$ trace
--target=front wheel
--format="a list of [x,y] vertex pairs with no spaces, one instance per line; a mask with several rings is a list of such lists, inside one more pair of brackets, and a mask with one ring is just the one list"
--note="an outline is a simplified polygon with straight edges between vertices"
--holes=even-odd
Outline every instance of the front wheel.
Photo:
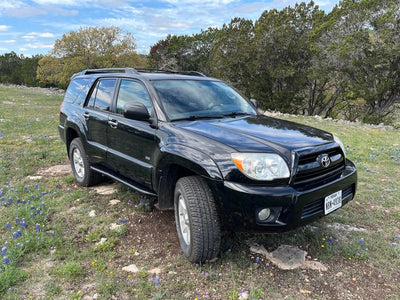
[[219,252],[221,237],[220,225],[216,207],[212,193],[208,186],[200,176],[191,176],[182,178],[177,181],[174,196],[174,200],[175,218],[178,236],[181,247],[186,257],[192,262],[202,262],[216,258]]
[[100,181],[101,175],[90,168],[90,163],[87,156],[81,141],[79,138],[75,138],[71,143],[69,149],[69,156],[73,173],[76,180],[80,185],[85,186],[91,186],[96,184]]

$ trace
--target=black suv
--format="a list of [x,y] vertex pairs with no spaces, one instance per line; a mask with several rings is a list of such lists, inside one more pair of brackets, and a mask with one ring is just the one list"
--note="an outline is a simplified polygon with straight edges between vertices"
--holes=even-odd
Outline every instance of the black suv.
[[310,127],[265,116],[258,113],[256,100],[248,100],[223,81],[207,77],[197,72],[177,72],[166,70],[157,70],[124,68],[85,70],[73,76],[60,109],[59,133],[66,145],[73,172],[78,183],[84,186],[95,185],[103,174],[123,183],[141,193],[157,197],[159,209],[174,209],[178,237],[184,253],[190,261],[197,262],[213,259],[218,255],[222,229],[275,232],[289,230],[328,214],[345,204],[353,198],[356,190],[357,175],[355,165],[345,158],[345,150],[340,140],[329,133]]

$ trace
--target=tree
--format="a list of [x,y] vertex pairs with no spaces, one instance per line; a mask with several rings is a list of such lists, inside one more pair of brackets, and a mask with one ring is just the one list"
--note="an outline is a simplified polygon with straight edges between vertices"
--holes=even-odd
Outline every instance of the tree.
[[[310,70],[313,66],[313,57],[312,40],[315,23],[319,23],[323,19],[324,13],[312,1],[307,4],[303,2],[292,7],[287,7],[280,11],[276,10],[265,11],[257,21],[255,25],[255,39],[256,58],[257,62],[255,72],[256,76],[255,81],[255,89],[256,97],[260,99],[267,108],[276,109],[285,112],[298,112],[303,109],[303,113],[310,109],[306,105],[309,95],[315,93],[317,89],[317,81],[313,78],[309,78]],[[308,113],[313,114],[310,110]]]
[[213,28],[209,28],[200,33],[189,36],[187,35],[178,36],[174,35],[168,35],[166,39],[158,41],[156,44],[151,47],[150,54],[150,59],[152,67],[159,68],[168,68],[176,70],[193,70],[202,72],[207,74],[210,72],[209,61],[209,57],[212,46],[215,42],[218,30]]
[[65,88],[70,80],[71,75],[84,69],[133,66],[140,67],[146,66],[146,61],[136,53],[136,46],[135,41],[131,33],[123,32],[120,28],[112,26],[113,27],[84,27],[77,31],[71,31],[63,35],[61,39],[56,40],[53,50],[39,61],[39,66],[37,72],[37,77],[42,83],[55,84],[61,87]]
[[345,101],[344,112],[353,112],[357,103],[365,103],[357,116],[368,122],[379,123],[392,112],[393,105],[400,102],[400,2],[395,0],[344,0],[331,13],[333,24],[330,29],[331,34],[336,36],[330,40],[328,47],[331,51],[330,56],[335,60],[341,76],[345,81],[342,97]]
[[231,83],[249,97],[252,97],[252,84],[254,77],[254,65],[255,61],[254,56],[254,47],[253,43],[254,39],[254,26],[252,21],[240,18],[235,18],[227,25],[224,24],[217,36],[218,38],[211,49],[210,62],[211,70],[213,76],[223,79]]

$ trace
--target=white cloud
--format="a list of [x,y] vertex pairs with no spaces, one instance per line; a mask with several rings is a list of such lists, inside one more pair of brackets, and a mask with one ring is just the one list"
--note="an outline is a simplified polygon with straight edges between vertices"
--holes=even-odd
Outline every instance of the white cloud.
[[12,26],[4,25],[0,25],[0,31],[8,31],[11,27]]
[[48,32],[31,32],[26,34],[21,38],[28,40],[32,40],[40,38],[55,38],[56,36],[55,34]]
[[7,44],[13,44],[17,41],[15,40],[2,40],[2,43]]
[[37,42],[35,43],[29,43],[24,45],[24,47],[28,48],[29,49],[44,49],[49,48],[47,49],[53,48],[53,44],[50,44]]

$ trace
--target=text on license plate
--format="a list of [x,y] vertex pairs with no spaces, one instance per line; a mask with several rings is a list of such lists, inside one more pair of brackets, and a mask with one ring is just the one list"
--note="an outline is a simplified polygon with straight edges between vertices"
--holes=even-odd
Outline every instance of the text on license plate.
[[326,197],[325,196],[324,209],[325,214],[328,214],[333,211],[341,207],[342,205],[342,192],[341,190],[339,191],[334,193]]

